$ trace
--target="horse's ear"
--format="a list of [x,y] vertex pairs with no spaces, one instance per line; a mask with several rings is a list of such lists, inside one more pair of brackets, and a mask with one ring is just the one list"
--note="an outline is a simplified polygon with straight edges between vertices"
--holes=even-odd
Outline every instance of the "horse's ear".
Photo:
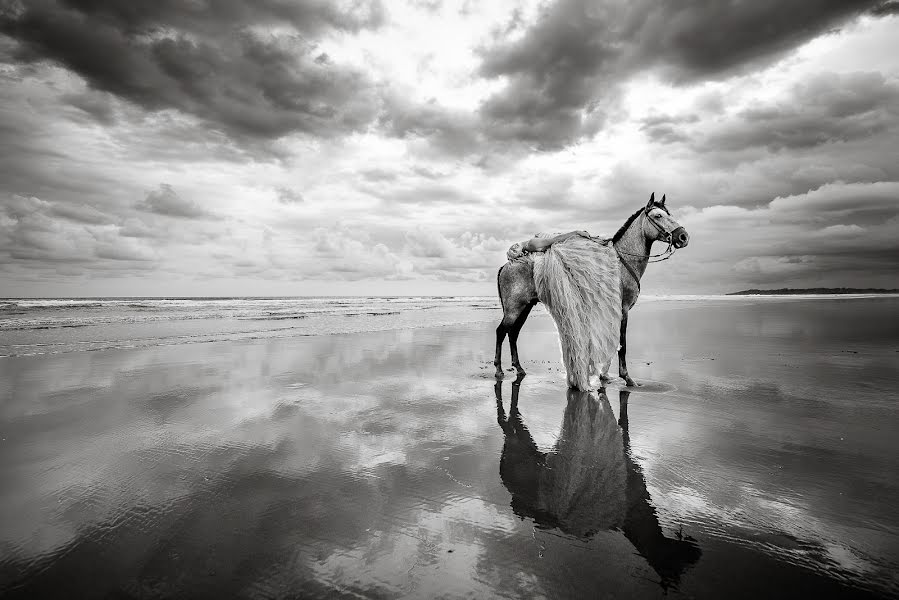
[[654,191],[651,195],[649,200],[647,204],[647,209],[651,208],[655,201],[654,196]]
[[660,203],[663,206],[665,206],[666,199],[666,195],[665,197],[664,193]]

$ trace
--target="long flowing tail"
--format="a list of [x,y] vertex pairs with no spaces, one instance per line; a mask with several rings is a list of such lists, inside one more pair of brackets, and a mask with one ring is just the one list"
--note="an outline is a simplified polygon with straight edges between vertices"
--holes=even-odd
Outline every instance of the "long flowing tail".
[[583,390],[588,389],[591,364],[598,371],[615,353],[619,345],[621,313],[621,297],[618,259],[612,246],[581,238],[570,238],[553,245],[541,256],[536,256],[534,263],[534,278],[539,299],[544,303],[555,321],[559,333],[562,352],[570,386]]

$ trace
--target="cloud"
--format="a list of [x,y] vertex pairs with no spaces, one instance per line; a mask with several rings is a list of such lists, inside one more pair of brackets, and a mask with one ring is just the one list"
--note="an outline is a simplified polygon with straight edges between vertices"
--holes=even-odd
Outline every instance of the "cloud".
[[96,211],[77,206],[72,213],[71,208],[32,197],[12,195],[4,197],[0,205],[0,263],[25,262],[34,270],[55,270],[58,265],[65,264],[110,268],[109,261],[128,262],[117,269],[150,268],[149,264],[139,267],[135,263],[150,263],[158,257],[149,247],[136,239],[122,236],[118,225],[102,223],[108,219],[103,220],[59,218],[58,215],[72,214],[91,217]]
[[137,203],[135,207],[139,210],[160,215],[193,219],[212,216],[211,214],[194,201],[181,198],[175,191],[171,185],[161,183],[158,188],[149,192],[144,200]]
[[[779,287],[794,287],[828,285],[896,287],[888,283],[899,275],[899,269],[893,257],[899,254],[899,242],[894,234],[899,222],[899,182],[880,182],[868,184],[834,182],[802,194],[776,198],[760,207],[715,206],[697,210],[687,209],[674,214],[691,234],[691,245],[675,258],[677,264],[653,272],[654,285],[673,285],[680,278],[681,285],[693,279],[718,280],[727,286],[718,291],[727,291],[757,285],[775,284]],[[696,271],[694,266],[702,264],[702,274]]]
[[85,204],[54,204],[50,210],[53,215],[68,219],[77,222],[96,225],[103,224],[107,224],[113,221],[111,216],[100,211],[96,208]]
[[639,25],[627,31],[630,37],[639,41],[637,47],[632,49],[635,63],[659,66],[670,76],[679,81],[725,76],[749,67],[772,61],[816,36],[839,27],[855,17],[877,8],[880,2],[873,0],[847,2],[839,0],[759,0],[752,2],[717,2],[713,0],[689,0],[685,2],[639,2],[635,12],[639,13]]
[[418,257],[437,258],[445,258],[451,256],[456,250],[456,246],[446,238],[438,232],[430,231],[421,227],[415,229],[406,233],[406,240],[405,251],[412,256]]
[[275,190],[278,202],[282,204],[299,204],[305,201],[302,195],[297,191],[291,188],[285,187],[279,187]]
[[48,289],[72,276],[68,291],[90,279],[102,293],[130,293],[120,278],[128,273],[171,293],[222,293],[250,278],[276,293],[370,293],[439,293],[494,293],[493,279],[509,245],[539,232],[581,229],[610,234],[654,192],[668,194],[668,204],[694,237],[676,259],[652,268],[643,288],[698,292],[751,286],[750,280],[876,285],[897,273],[885,258],[895,252],[896,140],[899,133],[899,62],[889,51],[895,18],[871,2],[838,5],[828,1],[735,3],[727,10],[696,0],[680,2],[553,0],[539,4],[471,4],[462,12],[449,5],[426,7],[358,2],[216,0],[211,2],[120,3],[109,0],[39,0],[5,3],[0,22],[0,236],[0,288],[52,274]]
[[871,10],[872,14],[879,16],[885,16],[899,14],[899,1],[895,0],[888,0]]
[[397,94],[389,94],[385,96],[384,109],[380,115],[378,124],[388,135],[413,140],[426,140],[428,144],[440,152],[455,156],[463,156],[483,151],[484,140],[480,130],[480,124],[475,115],[467,111],[449,109],[433,101],[422,103],[413,102]]
[[86,115],[103,125],[111,125],[115,122],[116,114],[113,102],[111,98],[111,94],[94,90],[86,90],[78,93],[74,93],[64,94],[61,99],[71,105],[79,109]]
[[[172,109],[191,116],[240,140],[269,140],[299,132],[328,137],[362,129],[375,117],[378,105],[369,80],[363,72],[335,64],[318,49],[315,39],[329,31],[356,31],[381,24],[384,15],[380,3],[355,3],[345,12],[331,3],[312,1],[289,3],[272,0],[256,3],[239,0],[205,3],[154,2],[137,4],[98,0],[38,0],[21,8],[0,13],[0,31],[18,42],[15,58],[26,63],[52,61],[82,76],[94,89],[108,92],[150,111]],[[103,120],[111,118],[103,106],[86,98],[73,98],[79,107]],[[282,33],[274,33],[275,26],[290,28]]]
[[830,143],[864,139],[886,131],[899,129],[899,81],[886,79],[882,73],[818,73],[792,86],[782,97],[764,102],[757,102],[733,115],[725,115],[710,119],[700,119],[697,114],[670,116],[655,115],[644,120],[643,130],[653,141],[664,144],[687,143],[697,152],[733,152],[758,147],[773,151],[803,149]]
[[642,71],[654,70],[679,83],[728,76],[773,60],[823,32],[829,31],[878,6],[873,0],[848,3],[841,0],[761,0],[757,2],[719,2],[696,0],[682,2],[558,0],[546,6],[537,21],[522,31],[514,22],[481,52],[483,57],[480,73],[487,78],[503,78],[507,85],[481,105],[481,114],[490,137],[531,143],[542,149],[560,148],[595,133],[617,109],[621,82]]
[[888,217],[899,214],[899,182],[882,181],[871,183],[855,183],[833,182],[799,195],[775,198],[767,207],[781,219],[796,219],[813,220],[819,222],[823,219],[834,220],[841,219],[841,223],[832,227],[846,227],[846,219],[854,219],[865,213],[876,213],[878,219],[884,215]]
[[365,233],[352,231],[344,227],[329,228],[318,227],[313,232],[315,264],[305,264],[304,275],[311,280],[320,277],[352,281],[375,278],[394,279],[405,279],[411,275],[412,265],[393,252],[385,244],[372,242]]
[[[596,111],[603,76],[610,72],[620,53],[614,23],[622,18],[624,10],[613,3],[600,4],[583,0],[560,0],[547,7],[535,24],[511,41],[501,40],[482,50],[483,60],[479,73],[488,78],[504,77],[508,84],[502,91],[493,95],[481,106],[481,114],[493,138],[518,140],[535,144],[544,149],[557,148],[593,131],[602,120],[602,115]],[[606,87],[602,93],[607,94],[611,91]]]

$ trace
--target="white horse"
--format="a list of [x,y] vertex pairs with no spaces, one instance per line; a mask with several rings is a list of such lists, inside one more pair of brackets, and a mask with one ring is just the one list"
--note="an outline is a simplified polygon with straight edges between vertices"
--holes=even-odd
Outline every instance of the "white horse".
[[[628,386],[636,386],[629,374],[626,363],[626,334],[629,310],[637,301],[640,291],[640,281],[651,258],[668,259],[675,250],[688,246],[689,234],[671,215],[665,204],[665,195],[660,202],[656,202],[653,193],[647,204],[631,215],[610,240],[620,262],[621,314],[618,356],[619,362],[619,376],[623,378]],[[525,374],[519,360],[517,345],[518,335],[532,308],[539,300],[534,274],[534,260],[512,260],[500,268],[498,274],[498,290],[504,316],[496,331],[496,351],[495,356],[496,378],[502,378],[501,352],[506,333],[509,337],[512,363],[520,377]],[[666,251],[658,255],[651,255],[651,247],[654,241],[662,241],[668,244]],[[601,376],[604,381],[608,380],[609,361],[603,368]],[[608,243],[608,240],[596,238],[598,243]]]

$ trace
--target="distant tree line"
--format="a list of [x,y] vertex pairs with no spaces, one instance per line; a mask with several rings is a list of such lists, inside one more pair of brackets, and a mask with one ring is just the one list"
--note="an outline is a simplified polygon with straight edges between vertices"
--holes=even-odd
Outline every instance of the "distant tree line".
[[766,290],[758,289],[750,289],[733,292],[726,295],[787,295],[810,294],[895,294],[899,293],[899,289],[867,288],[844,288],[783,288]]

